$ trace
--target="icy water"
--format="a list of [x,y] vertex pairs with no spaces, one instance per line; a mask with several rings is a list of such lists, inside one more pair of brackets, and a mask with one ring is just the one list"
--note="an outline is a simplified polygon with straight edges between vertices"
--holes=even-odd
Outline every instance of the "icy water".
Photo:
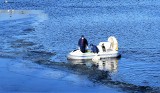
[[[20,64],[31,64],[36,63],[42,68],[48,69],[44,71],[36,69],[37,65],[33,67],[37,72],[42,71],[42,74],[37,74],[37,76],[44,78],[48,77],[52,79],[50,75],[54,74],[61,75],[58,79],[62,81],[68,76],[73,81],[74,79],[76,84],[74,89],[78,88],[79,91],[83,89],[92,93],[95,90],[89,91],[88,90],[94,88],[101,92],[108,89],[108,87],[112,88],[110,92],[120,91],[127,92],[158,93],[160,89],[160,58],[159,60],[160,54],[160,20],[159,11],[160,5],[158,1],[144,0],[136,1],[138,0],[126,1],[125,2],[118,0],[111,1],[99,0],[86,1],[82,0],[79,1],[73,0],[54,1],[50,0],[44,1],[32,0],[34,1],[26,0],[21,1],[13,0],[8,3],[0,2],[0,40],[1,38],[0,47],[0,56],[2,57],[21,60],[27,60],[27,62],[23,62]],[[76,61],[68,61],[66,57],[69,52],[77,48],[77,42],[81,35],[85,35],[89,43],[97,44],[102,41],[106,41],[109,36],[114,36],[118,39],[119,45],[119,50],[122,57],[119,59],[104,59],[93,62],[89,60],[89,61],[80,62]],[[14,67],[9,65],[8,67],[12,67],[12,70],[17,73],[33,76],[34,78],[34,73],[27,72],[26,68],[23,72],[23,68],[18,68],[22,71],[13,70],[20,66]],[[13,86],[6,88],[0,88],[6,90],[16,90]],[[35,83],[36,87],[39,84],[40,78]],[[30,84],[26,84],[24,91],[28,88]],[[4,81],[0,86],[7,85]],[[51,88],[46,86],[43,91]],[[49,70],[55,70],[53,69],[59,70],[55,72]],[[85,84],[90,87],[82,87]],[[83,77],[80,80],[76,77]],[[50,81],[43,81],[49,84]],[[102,89],[97,88],[98,84]],[[60,87],[64,82],[60,82]],[[17,89],[17,91],[22,91],[24,90]],[[87,82],[84,84],[78,82]],[[6,63],[10,64],[10,61]],[[63,88],[66,88],[64,84]],[[29,79],[25,77],[24,79]],[[10,85],[14,85],[14,83]]]

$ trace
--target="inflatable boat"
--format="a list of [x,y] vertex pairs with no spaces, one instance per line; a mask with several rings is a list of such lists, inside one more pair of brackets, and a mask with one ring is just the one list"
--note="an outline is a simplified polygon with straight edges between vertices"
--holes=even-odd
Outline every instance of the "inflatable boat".
[[73,51],[68,54],[67,58],[70,59],[79,59],[77,60],[81,59],[79,60],[83,59],[81,60],[86,59],[101,58],[119,58],[121,56],[118,52],[118,43],[117,39],[113,36],[111,36],[109,37],[107,42],[100,42],[97,46],[97,47],[99,50],[99,52],[98,53],[94,53],[90,51],[92,50],[87,49],[85,53],[83,53],[78,49]]

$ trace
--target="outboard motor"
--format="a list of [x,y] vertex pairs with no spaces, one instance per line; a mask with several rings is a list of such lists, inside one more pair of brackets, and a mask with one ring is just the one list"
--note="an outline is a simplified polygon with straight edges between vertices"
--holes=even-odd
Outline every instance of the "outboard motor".
[[117,51],[118,51],[118,43],[117,39],[113,36],[111,36],[108,38],[108,42],[112,43],[111,44],[111,48]]

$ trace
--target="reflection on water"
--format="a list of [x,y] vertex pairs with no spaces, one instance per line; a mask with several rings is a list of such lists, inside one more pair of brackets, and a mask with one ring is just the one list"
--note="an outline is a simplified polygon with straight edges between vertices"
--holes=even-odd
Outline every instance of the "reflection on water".
[[38,10],[18,10],[11,9],[7,10],[0,10],[0,21],[8,20],[12,20],[26,18],[38,16],[35,18],[39,19],[38,20],[36,20],[41,22],[48,19],[48,15],[43,12],[44,11]]
[[9,3],[7,2],[9,1],[5,0],[5,3]]
[[73,64],[80,64],[85,65],[89,67],[93,67],[93,66],[98,68],[100,70],[112,72],[115,72],[113,73],[117,72],[118,66],[118,58],[102,58],[104,59],[92,60],[69,60],[69,62],[71,62]]
[[97,65],[98,69],[101,70],[112,72],[117,72],[118,63],[118,59],[116,58],[104,58],[106,59],[102,59],[94,61],[94,64]]
[[[26,51],[27,48],[25,47],[30,47],[30,49],[28,48],[30,51],[31,49],[31,45],[33,49],[34,48],[33,45],[34,45],[32,41],[35,40],[30,38],[33,37],[31,38],[35,37],[33,35],[36,30],[37,25],[38,25],[43,22],[47,20],[48,18],[48,13],[47,15],[44,11],[38,10],[15,10],[11,9],[7,10],[1,10],[0,8],[0,38],[2,41],[0,42],[0,46],[1,52],[3,51],[4,52],[9,51],[13,53],[15,53],[15,51],[20,53],[22,51]],[[39,47],[38,45],[34,47]],[[14,56],[12,53],[11,56]],[[33,50],[37,49],[39,48],[36,48]],[[5,53],[1,53],[3,54],[5,54]]]
[[3,16],[5,14],[10,16],[8,17],[11,17],[15,14],[27,14],[27,11],[29,10],[14,10],[10,9],[8,10],[0,10],[0,15]]

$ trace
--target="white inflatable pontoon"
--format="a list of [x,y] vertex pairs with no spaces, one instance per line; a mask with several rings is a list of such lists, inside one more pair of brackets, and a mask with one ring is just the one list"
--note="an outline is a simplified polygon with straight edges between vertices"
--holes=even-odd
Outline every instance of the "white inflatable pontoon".
[[75,50],[69,53],[67,57],[69,59],[79,59],[77,60],[82,59],[92,59],[97,56],[100,58],[116,58],[120,57],[120,54],[118,52],[118,43],[117,39],[113,36],[111,36],[108,38],[108,42],[100,42],[98,46],[97,44],[98,50],[99,48],[99,52],[98,54],[96,53],[92,53],[91,50],[87,50],[86,53],[83,53],[78,49],[79,50]]

